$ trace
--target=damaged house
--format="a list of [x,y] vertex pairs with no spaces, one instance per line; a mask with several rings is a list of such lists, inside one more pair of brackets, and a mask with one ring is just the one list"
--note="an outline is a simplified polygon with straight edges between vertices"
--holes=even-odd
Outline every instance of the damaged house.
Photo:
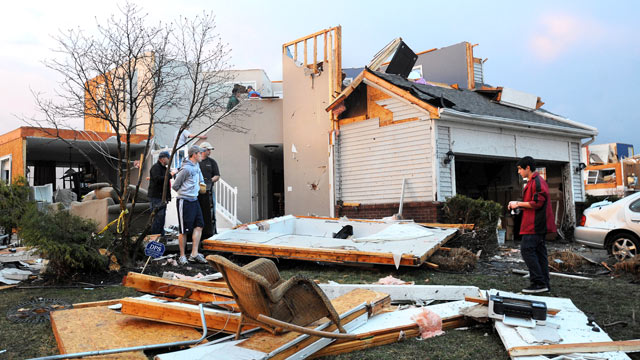
[[[580,155],[582,139],[595,137],[597,129],[567,119],[544,110],[539,97],[508,88],[487,86],[484,82],[481,61],[473,56],[473,46],[465,42],[448,47],[429,51],[416,55],[402,43],[397,47],[396,54],[388,67],[367,67],[325,108],[331,115],[333,133],[331,147],[333,155],[329,163],[334,174],[335,215],[363,218],[388,216],[397,212],[400,197],[403,192],[405,216],[420,221],[436,221],[438,203],[457,194],[493,200],[505,206],[510,200],[520,198],[523,185],[515,169],[516,159],[529,155],[537,160],[542,174],[550,185],[551,199],[558,223],[575,223],[575,201],[584,201],[584,186],[581,180]],[[406,79],[412,70],[422,72],[416,82]]]

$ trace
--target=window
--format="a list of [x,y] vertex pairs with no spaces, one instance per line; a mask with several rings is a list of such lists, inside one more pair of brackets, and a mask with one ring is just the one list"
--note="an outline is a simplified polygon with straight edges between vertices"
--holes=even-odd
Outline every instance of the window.
[[4,181],[5,183],[10,184],[11,180],[11,171],[12,159],[11,155],[10,155],[0,158],[0,180]]
[[640,200],[636,200],[636,201],[632,203],[629,207],[630,210],[634,212],[640,212]]
[[587,173],[587,184],[592,184],[611,183],[616,184],[616,176],[615,169],[602,169],[600,170],[589,170]]

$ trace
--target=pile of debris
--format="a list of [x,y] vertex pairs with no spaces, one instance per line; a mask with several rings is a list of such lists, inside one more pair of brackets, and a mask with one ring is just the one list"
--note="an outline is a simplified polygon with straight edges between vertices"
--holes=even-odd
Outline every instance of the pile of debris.
[[[226,359],[258,359],[313,358],[351,352],[417,337],[426,338],[439,335],[447,330],[465,327],[491,319],[512,358],[542,354],[570,354],[576,352],[596,352],[601,358],[628,359],[624,353],[606,351],[638,349],[637,341],[613,342],[596,323],[587,323],[587,317],[567,299],[516,295],[494,290],[484,293],[474,286],[390,285],[405,282],[392,278],[381,279],[380,284],[318,284],[299,275],[287,280],[281,279],[274,263],[266,259],[259,259],[241,267],[220,256],[207,256],[210,263],[222,272],[205,278],[177,280],[133,273],[129,273],[123,280],[124,285],[146,294],[139,297],[73,305],[73,309],[58,310],[51,313],[51,323],[61,354],[83,352],[87,355],[113,354],[125,351],[133,358],[145,358],[144,350],[150,349],[183,347],[182,350],[156,355],[156,359],[181,359],[215,357],[224,352]],[[421,306],[394,306],[407,301]],[[166,274],[174,279],[176,274]]]

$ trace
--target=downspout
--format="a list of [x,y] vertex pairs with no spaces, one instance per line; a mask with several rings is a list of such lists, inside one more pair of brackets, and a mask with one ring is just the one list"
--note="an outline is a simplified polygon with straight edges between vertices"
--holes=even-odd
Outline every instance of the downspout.
[[595,141],[595,136],[591,136],[591,139],[584,143],[581,143],[581,147],[585,147],[589,145]]
[[158,344],[150,345],[146,345],[131,347],[114,349],[91,351],[68,354],[64,354],[30,359],[31,360],[45,360],[62,359],[77,358],[89,356],[101,355],[118,353],[154,349],[178,346],[184,346],[196,344],[204,340],[207,335],[207,328],[203,304],[199,304],[199,308],[203,332],[201,337],[196,340],[192,340]]

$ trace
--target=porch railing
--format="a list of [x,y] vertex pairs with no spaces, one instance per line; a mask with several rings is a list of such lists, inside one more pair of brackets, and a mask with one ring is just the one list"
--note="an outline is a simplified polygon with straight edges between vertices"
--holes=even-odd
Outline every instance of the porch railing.
[[240,224],[237,217],[237,194],[238,192],[237,187],[232,187],[221,178],[213,185],[215,186],[216,202],[216,211],[235,226]]

